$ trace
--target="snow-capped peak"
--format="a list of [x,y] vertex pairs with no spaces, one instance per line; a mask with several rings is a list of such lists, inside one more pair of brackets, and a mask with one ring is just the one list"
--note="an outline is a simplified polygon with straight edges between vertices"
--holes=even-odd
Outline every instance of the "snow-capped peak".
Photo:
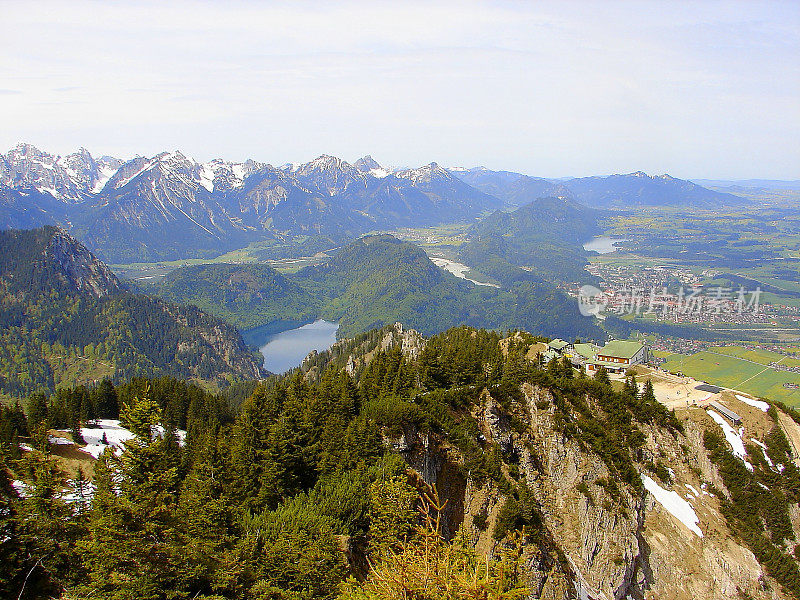
[[335,156],[323,154],[311,161],[302,165],[296,169],[297,173],[302,176],[310,175],[314,173],[350,172],[356,169],[345,161]]
[[55,198],[70,202],[78,202],[99,191],[107,180],[122,162],[109,156],[98,160],[94,159],[89,151],[84,148],[63,157],[43,152],[31,144],[21,143],[4,155],[0,155],[0,182],[13,188],[26,189],[32,188],[42,193],[50,194]]
[[371,155],[367,155],[355,161],[354,165],[358,171],[366,173],[376,169],[381,169],[381,165],[377,161],[373,159]]
[[370,155],[366,155],[355,162],[353,166],[361,173],[369,175],[376,178],[384,178],[391,174],[391,170],[383,167],[375,160]]
[[394,176],[401,178],[410,180],[415,184],[421,182],[429,182],[437,178],[453,178],[449,171],[440,166],[435,161],[414,169],[409,169],[396,172]]

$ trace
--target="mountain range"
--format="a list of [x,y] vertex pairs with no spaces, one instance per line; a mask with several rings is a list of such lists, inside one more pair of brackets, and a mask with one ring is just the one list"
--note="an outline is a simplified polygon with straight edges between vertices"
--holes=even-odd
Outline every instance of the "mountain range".
[[150,158],[140,156],[125,162],[107,157],[95,160],[85,149],[65,157],[52,156],[24,143],[0,157],[0,215],[3,227],[28,228],[55,223],[69,228],[89,247],[104,259],[115,262],[146,261],[218,254],[256,240],[302,237],[330,247],[371,230],[407,226],[422,226],[468,219],[501,205],[499,200],[466,184],[435,163],[412,169],[388,172],[368,156],[352,164],[327,154],[299,166],[287,165],[279,168],[249,160],[239,164],[216,160],[201,164],[179,152],[165,152]]
[[453,173],[462,180],[479,189],[500,199],[508,206],[519,206],[540,197],[553,196],[569,197],[588,207],[603,209],[618,209],[639,207],[666,206],[701,208],[715,208],[721,206],[737,206],[748,202],[743,198],[729,193],[711,190],[690,181],[675,178],[667,174],[651,176],[641,171],[625,174],[565,179],[561,180],[537,178],[508,171],[491,171],[481,166],[470,169],[454,169]]
[[277,252],[306,254],[348,242],[367,232],[471,220],[502,207],[520,206],[543,196],[571,197],[579,203],[598,208],[665,205],[706,207],[741,203],[743,199],[666,176],[652,177],[639,173],[561,181],[530,177],[517,173],[480,168],[448,170],[434,162],[414,169],[387,169],[368,155],[352,163],[325,154],[305,164],[274,166],[256,161],[230,162],[219,159],[201,163],[177,151],[126,160],[105,156],[94,158],[85,148],[66,156],[55,156],[26,143],[0,155],[0,228],[31,228],[54,223],[67,229],[102,259],[116,263],[214,256],[255,241],[274,241]]

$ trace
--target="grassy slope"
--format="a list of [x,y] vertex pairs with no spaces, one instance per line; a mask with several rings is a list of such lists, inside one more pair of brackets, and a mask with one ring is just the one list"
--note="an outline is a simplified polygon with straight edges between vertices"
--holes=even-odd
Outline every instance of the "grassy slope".
[[743,391],[760,397],[782,401],[792,406],[800,406],[800,391],[784,388],[783,383],[793,383],[800,384],[800,373],[777,371],[766,366],[769,362],[784,358],[783,364],[793,365],[796,361],[768,351],[750,351],[734,345],[697,353],[690,356],[672,354],[662,368],[671,371],[681,371],[687,375],[710,383]]

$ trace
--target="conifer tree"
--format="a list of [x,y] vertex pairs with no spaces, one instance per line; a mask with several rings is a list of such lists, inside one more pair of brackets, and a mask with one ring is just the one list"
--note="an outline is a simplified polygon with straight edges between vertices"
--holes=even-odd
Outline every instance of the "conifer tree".
[[155,426],[160,420],[160,411],[157,404],[145,393],[132,399],[123,409],[124,420],[135,434],[134,438],[125,441],[122,456],[116,457],[108,448],[97,463],[95,475],[96,491],[89,524],[91,535],[84,547],[85,561],[89,570],[89,583],[82,587],[84,593],[98,594],[112,600],[131,598],[155,600],[165,597],[165,590],[183,590],[188,584],[181,548],[186,544],[176,527],[176,508],[179,480],[175,457],[168,452],[169,436],[155,436]]

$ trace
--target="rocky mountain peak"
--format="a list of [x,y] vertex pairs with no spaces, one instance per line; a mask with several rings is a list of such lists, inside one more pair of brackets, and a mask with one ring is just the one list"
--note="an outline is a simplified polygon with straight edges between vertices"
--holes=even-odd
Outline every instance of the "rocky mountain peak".
[[315,159],[298,167],[294,174],[303,185],[309,189],[316,190],[330,196],[339,194],[346,190],[353,182],[363,180],[364,175],[354,166],[339,158],[334,156],[324,154]]
[[363,173],[367,173],[374,169],[380,169],[381,165],[370,155],[367,155],[357,160],[354,164],[357,170]]
[[446,180],[453,179],[452,174],[447,170],[439,165],[435,161],[414,169],[410,169],[399,171],[395,174],[398,178],[409,179],[413,184],[424,183],[429,183],[435,180]]
[[52,236],[44,252],[45,260],[52,260],[57,264],[62,275],[77,291],[87,293],[98,298],[124,291],[117,278],[106,265],[97,259],[88,249],[62,229],[54,227]]

